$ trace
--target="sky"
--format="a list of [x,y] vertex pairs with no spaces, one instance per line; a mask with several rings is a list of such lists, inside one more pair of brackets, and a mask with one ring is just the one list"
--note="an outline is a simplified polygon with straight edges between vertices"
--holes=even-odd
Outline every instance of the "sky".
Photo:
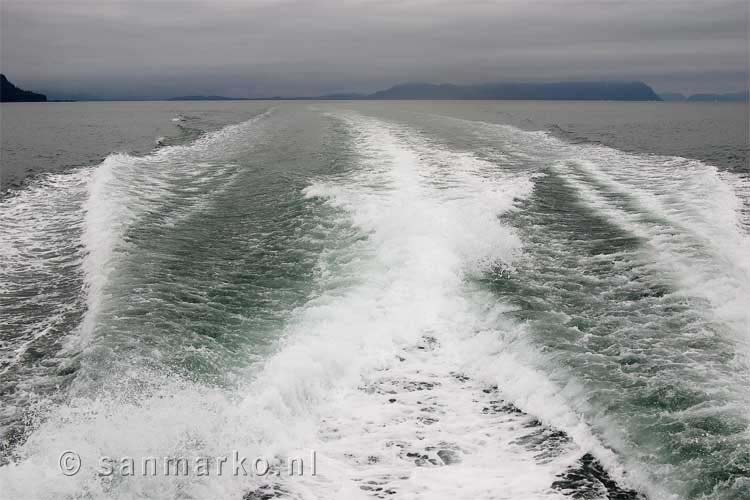
[[469,0],[465,1],[419,0],[0,0],[0,71],[19,86],[58,97],[163,97],[198,94],[214,94],[238,97],[309,95],[346,91],[369,92],[405,82],[465,83],[590,80],[643,80],[659,92],[733,92],[748,86],[748,0]]

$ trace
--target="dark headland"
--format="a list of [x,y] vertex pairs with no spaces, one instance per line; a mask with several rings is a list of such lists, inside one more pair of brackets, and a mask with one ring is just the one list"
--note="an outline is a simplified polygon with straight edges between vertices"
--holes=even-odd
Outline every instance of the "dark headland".
[[0,102],[43,102],[47,101],[47,97],[45,95],[21,89],[17,87],[8,80],[4,74],[0,74]]

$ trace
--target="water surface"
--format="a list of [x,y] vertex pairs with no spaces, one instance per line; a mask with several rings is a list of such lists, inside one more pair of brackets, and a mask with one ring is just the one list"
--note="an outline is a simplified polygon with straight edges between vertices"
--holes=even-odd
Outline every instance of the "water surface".
[[[29,106],[3,108],[3,130],[23,120],[41,136],[3,136],[3,169],[11,164],[16,180],[0,201],[0,428],[2,432],[0,488],[18,498],[260,498],[264,495],[297,498],[748,498],[750,494],[750,194],[742,107],[654,103],[388,102],[241,102],[233,103],[69,103],[55,111]],[[291,478],[98,477],[93,466],[99,456],[221,456],[239,448],[244,454],[285,457],[303,448],[317,450],[317,475]],[[66,448],[80,453],[85,467],[78,475],[62,479],[56,460]],[[59,111],[70,141],[55,142],[53,114]],[[83,133],[83,123],[118,123],[117,128]],[[32,178],[20,166],[37,155],[41,166]],[[45,157],[58,147],[60,161]]]

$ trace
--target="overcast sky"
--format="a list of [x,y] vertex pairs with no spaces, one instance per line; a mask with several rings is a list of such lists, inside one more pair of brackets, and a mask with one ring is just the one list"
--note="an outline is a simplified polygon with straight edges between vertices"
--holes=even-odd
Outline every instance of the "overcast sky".
[[236,96],[309,95],[339,91],[369,91],[408,81],[454,82],[535,81],[586,79],[642,79],[658,91],[705,92],[735,91],[747,87],[748,41],[748,0],[508,0],[502,1],[382,0],[1,0],[0,70],[21,86],[59,96],[158,97],[191,94],[218,94]]

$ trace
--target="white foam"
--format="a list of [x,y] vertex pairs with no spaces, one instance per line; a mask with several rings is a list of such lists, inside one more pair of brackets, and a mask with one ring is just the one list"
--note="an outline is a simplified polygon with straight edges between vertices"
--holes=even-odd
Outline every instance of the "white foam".
[[[58,409],[19,450],[19,464],[0,468],[0,488],[18,498],[56,498],[74,496],[133,498],[239,498],[257,483],[232,477],[175,479],[141,477],[105,482],[86,467],[81,474],[61,481],[56,460],[63,449],[75,449],[89,465],[102,456],[225,455],[236,449],[248,456],[286,456],[309,447],[318,451],[318,476],[281,481],[282,487],[296,498],[360,498],[373,488],[393,489],[399,498],[560,498],[549,485],[585,452],[593,452],[618,480],[644,488],[656,498],[670,498],[639,476],[625,476],[619,458],[592,433],[582,414],[588,411],[575,383],[560,387],[533,367],[545,361],[526,341],[524,327],[502,318],[509,308],[473,286],[467,278],[496,264],[511,265],[522,248],[518,236],[497,218],[534,189],[530,174],[511,175],[467,152],[450,151],[405,128],[353,114],[335,115],[350,126],[361,165],[347,174],[318,180],[304,191],[309,203],[326,203],[344,223],[352,223],[363,237],[350,245],[325,252],[318,271],[317,296],[294,312],[275,355],[246,373],[246,381],[233,390],[220,390],[177,379],[168,374],[133,371],[114,381],[96,399],[81,397]],[[113,278],[122,231],[152,199],[160,204],[169,199],[167,172],[147,177],[155,186],[133,185],[132,160],[114,157],[91,178],[86,225],[90,307],[87,326],[93,328],[109,281]],[[492,397],[508,399],[549,426],[564,430],[573,440],[542,460],[538,450],[521,445],[527,417],[504,412],[482,412]],[[191,161],[212,162],[210,142],[190,149],[165,148],[138,167],[140,173],[176,163],[184,151]],[[417,465],[408,452],[423,453],[433,460],[443,449],[452,452],[459,462]],[[539,141],[539,133],[532,138],[520,134],[516,141]],[[495,383],[500,392],[484,393]],[[410,390],[422,383],[429,384],[422,390]]]
[[[652,250],[652,258],[673,275],[687,295],[707,300],[712,306],[703,312],[711,319],[725,324],[732,330],[740,352],[750,357],[750,311],[746,306],[750,298],[750,179],[737,174],[719,171],[716,167],[698,161],[674,156],[642,155],[627,153],[604,146],[566,143],[545,132],[526,132],[510,126],[446,118],[460,122],[481,137],[502,140],[504,154],[526,154],[536,161],[553,167],[582,194],[586,201],[612,221],[642,238]],[[623,208],[622,201],[630,202],[637,210]],[[613,201],[608,194],[615,194],[617,199]]]
[[[257,122],[270,115],[269,111],[247,122],[212,133],[189,145],[164,148],[155,153],[141,157],[124,154],[111,154],[98,166],[81,168],[62,174],[47,174],[30,182],[26,188],[10,194],[0,204],[0,286],[4,295],[15,302],[14,312],[4,310],[0,316],[0,325],[13,324],[13,338],[5,339],[0,348],[1,370],[13,391],[6,394],[0,420],[1,424],[16,423],[21,414],[27,412],[62,380],[56,372],[59,364],[68,362],[71,355],[91,346],[99,315],[108,300],[108,287],[117,274],[117,265],[129,252],[128,244],[121,236],[141,215],[154,208],[165,208],[165,219],[171,217],[173,222],[198,210],[230,182],[237,165],[226,159],[247,147],[249,136],[258,131]],[[44,363],[29,363],[22,360],[31,345],[45,355]],[[23,312],[36,306],[35,302],[43,303],[45,313],[36,316]],[[83,321],[72,331],[68,324],[84,309]],[[85,288],[85,300],[75,296],[82,284]],[[61,331],[70,334],[62,338]]]
[[142,157],[123,154],[112,154],[93,170],[88,185],[88,196],[85,206],[85,221],[83,241],[87,251],[84,267],[87,279],[88,310],[79,331],[82,345],[88,345],[106,294],[105,288],[116,273],[116,254],[125,255],[129,252],[122,238],[123,232],[142,214],[158,206],[164,213],[165,224],[172,225],[204,207],[207,200],[215,197],[231,182],[236,165],[229,160],[233,150],[247,147],[247,134],[255,129],[256,123],[272,114],[272,109],[250,120],[206,135],[191,144],[161,148],[152,154]]
[[[23,190],[8,197],[0,202],[0,274],[0,292],[11,295],[17,293],[26,296],[21,290],[25,285],[25,281],[19,278],[28,273],[36,273],[41,282],[56,282],[60,280],[61,269],[74,268],[80,261],[82,256],[77,241],[81,231],[81,205],[85,197],[86,179],[90,173],[84,170],[69,174],[53,174],[33,183]],[[42,325],[37,325],[22,334],[23,339],[32,341],[45,333],[54,322],[54,318]],[[4,314],[0,319],[0,325],[12,319]],[[23,353],[23,347],[16,344],[13,348],[19,353]]]
[[[638,160],[626,156],[618,162],[606,156],[587,153],[587,157],[595,160],[576,160],[572,163],[560,162],[556,165],[589,203],[615,223],[643,239],[651,251],[651,259],[673,273],[681,290],[688,296],[705,299],[712,307],[703,313],[709,318],[729,326],[734,333],[741,352],[750,353],[750,312],[746,306],[750,298],[750,236],[743,231],[740,216],[742,203],[732,187],[719,176],[716,169],[697,162],[678,159]],[[622,209],[604,197],[605,193],[615,193],[637,205],[638,213]],[[599,192],[587,182],[592,178],[606,186],[604,192]],[[674,176],[674,168],[680,168],[682,176]],[[602,165],[619,167],[603,169]],[[585,175],[576,174],[576,169]]]
[[[319,450],[318,476],[287,480],[282,487],[299,498],[353,498],[366,494],[359,486],[395,488],[399,498],[550,498],[561,496],[550,488],[551,481],[595,442],[575,413],[554,397],[557,389],[536,379],[518,380],[519,373],[531,376],[507,350],[512,343],[500,327],[515,328],[512,324],[498,322],[504,308],[468,284],[467,276],[498,262],[510,264],[521,247],[517,236],[496,218],[532,191],[529,177],[500,175],[494,166],[465,153],[443,150],[402,128],[352,115],[345,118],[354,131],[362,166],[344,177],[316,182],[304,192],[310,199],[323,199],[345,220],[351,221],[367,238],[332,252],[318,276],[320,295],[294,313],[277,354],[248,374],[248,382],[235,391],[213,390],[156,373],[130,372],[124,378],[146,386],[133,391],[113,380],[111,390],[119,396],[76,399],[53,415],[22,445],[20,464],[0,469],[1,487],[15,495],[49,499],[70,495],[167,498],[189,492],[194,497],[240,497],[253,483],[235,478],[190,478],[183,481],[161,478],[126,478],[108,483],[89,470],[61,482],[56,461],[61,450],[74,448],[88,465],[102,456],[224,455],[237,448],[246,455],[285,456],[303,447]],[[519,395],[519,403],[557,425],[562,422],[576,440],[545,461],[515,440],[529,431],[522,426],[527,417],[503,413],[483,413],[484,388],[499,380],[501,394]],[[106,283],[112,271],[112,242],[133,213],[98,202],[90,219],[91,283]],[[394,442],[412,449],[452,450],[461,461],[446,467],[418,467]],[[113,170],[102,169],[92,185],[92,200],[101,185],[111,186]],[[397,404],[379,392],[391,386],[400,391]],[[426,381],[433,385],[425,391],[410,391],[408,386]],[[378,457],[377,465],[359,463],[370,453]],[[432,412],[418,412],[421,397]],[[457,370],[469,376],[468,381],[455,378]],[[424,341],[436,345],[418,349]]]

